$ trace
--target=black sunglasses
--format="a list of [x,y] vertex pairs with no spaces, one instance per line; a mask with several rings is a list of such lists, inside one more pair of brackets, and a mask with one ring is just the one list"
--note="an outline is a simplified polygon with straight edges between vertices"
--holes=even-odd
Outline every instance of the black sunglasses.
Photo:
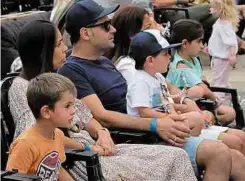
[[107,21],[101,23],[95,24],[91,24],[86,26],[86,28],[98,27],[99,26],[105,30],[107,32],[109,32],[111,27],[111,20],[107,20]]

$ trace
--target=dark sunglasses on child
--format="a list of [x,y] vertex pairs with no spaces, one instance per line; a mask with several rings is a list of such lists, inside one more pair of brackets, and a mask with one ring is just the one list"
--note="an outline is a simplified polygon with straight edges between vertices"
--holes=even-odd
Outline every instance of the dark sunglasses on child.
[[85,27],[89,28],[96,27],[100,26],[102,28],[107,32],[109,32],[111,27],[111,20],[106,20],[108,21],[105,21],[101,23],[93,24],[91,24]]

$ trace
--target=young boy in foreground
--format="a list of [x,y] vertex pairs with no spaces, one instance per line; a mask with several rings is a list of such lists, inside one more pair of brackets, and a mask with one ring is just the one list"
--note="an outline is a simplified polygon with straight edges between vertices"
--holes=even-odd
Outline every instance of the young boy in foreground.
[[[68,79],[60,75],[52,73],[45,73],[31,80],[28,89],[27,94],[28,104],[36,119],[36,124],[22,133],[11,145],[7,166],[7,170],[18,169],[19,173],[36,175],[42,178],[42,180],[48,180],[53,181],[55,180],[66,181],[74,180],[63,167],[62,169],[61,163],[65,161],[66,157],[65,158],[64,146],[68,140],[64,135],[57,127],[67,128],[72,121],[75,111],[74,106],[74,102],[76,95],[76,90],[72,82]],[[81,145],[81,149],[83,149],[84,145]]]

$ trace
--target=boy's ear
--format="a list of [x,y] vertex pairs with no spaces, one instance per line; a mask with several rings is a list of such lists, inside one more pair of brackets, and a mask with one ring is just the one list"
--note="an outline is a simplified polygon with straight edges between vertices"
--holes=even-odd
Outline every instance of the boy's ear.
[[40,114],[42,118],[46,119],[50,119],[50,111],[51,111],[49,107],[47,105],[43,105],[45,106],[41,107]]
[[149,66],[147,67],[152,67],[153,65],[153,57],[151,56],[147,56],[145,61],[145,65]]

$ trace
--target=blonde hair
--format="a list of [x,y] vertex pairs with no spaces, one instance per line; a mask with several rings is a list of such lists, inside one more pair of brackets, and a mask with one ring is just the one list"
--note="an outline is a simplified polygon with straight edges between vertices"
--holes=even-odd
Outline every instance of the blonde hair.
[[240,20],[239,13],[236,7],[235,1],[233,0],[213,0],[214,4],[216,7],[220,18],[223,18],[231,22],[234,28],[237,29]]

